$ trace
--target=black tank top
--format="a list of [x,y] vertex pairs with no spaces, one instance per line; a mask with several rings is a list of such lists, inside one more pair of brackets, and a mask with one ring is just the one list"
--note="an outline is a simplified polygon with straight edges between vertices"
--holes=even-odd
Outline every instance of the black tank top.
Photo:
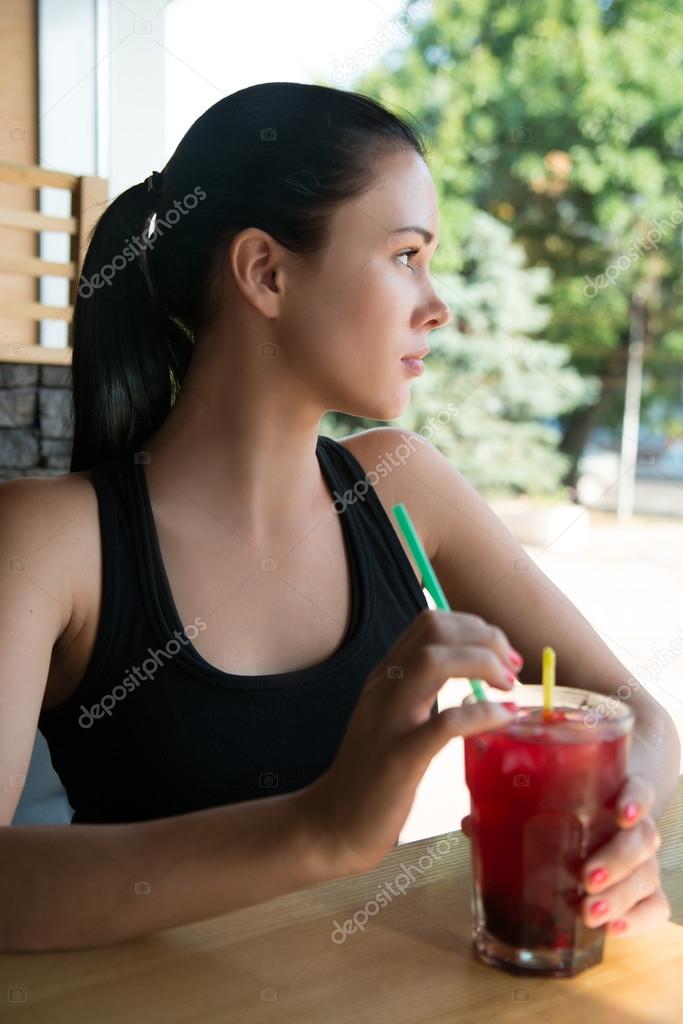
[[183,624],[176,609],[162,559],[142,463],[131,457],[107,460],[91,471],[98,501],[102,557],[102,605],[92,657],[77,689],[64,703],[41,712],[38,723],[73,811],[72,823],[110,823],[148,820],[290,791],[312,783],[332,762],[366,678],[420,611],[429,606],[388,516],[358,460],[336,440],[320,435],[315,452],[342,523],[352,582],[352,608],[346,636],[333,654],[320,664],[283,673],[247,677],[225,672],[207,662],[191,644],[204,620]]

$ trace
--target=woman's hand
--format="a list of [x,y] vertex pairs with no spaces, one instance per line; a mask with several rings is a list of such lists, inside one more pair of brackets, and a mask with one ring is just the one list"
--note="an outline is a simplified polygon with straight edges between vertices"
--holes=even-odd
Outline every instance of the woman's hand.
[[582,916],[586,924],[593,927],[607,923],[607,934],[631,937],[659,925],[671,917],[671,906],[660,886],[660,867],[655,854],[662,842],[654,821],[648,814],[655,800],[655,792],[650,782],[638,775],[631,775],[625,781],[617,802],[617,823],[621,830],[606,844],[589,857],[582,872],[582,882],[588,894],[582,904]]
[[451,739],[501,727],[514,716],[497,701],[478,701],[468,706],[444,709],[434,718],[430,714],[437,693],[449,677],[479,677],[498,689],[511,690],[520,661],[503,632],[474,615],[426,609],[418,615],[366,680],[333,763],[315,782],[294,794],[305,833],[321,852],[332,878],[370,870],[391,850],[409,813],[419,783],[431,759]]
[[[581,903],[583,921],[591,928],[607,924],[607,934],[631,937],[655,927],[669,919],[671,915],[670,903],[660,886],[660,868],[656,856],[661,840],[654,821],[648,814],[655,800],[655,793],[651,784],[639,775],[631,775],[625,781],[618,798],[616,807],[617,823],[621,830],[607,843],[592,854],[587,860],[582,871],[581,883],[588,894]],[[463,831],[470,838],[470,814],[462,820]]]

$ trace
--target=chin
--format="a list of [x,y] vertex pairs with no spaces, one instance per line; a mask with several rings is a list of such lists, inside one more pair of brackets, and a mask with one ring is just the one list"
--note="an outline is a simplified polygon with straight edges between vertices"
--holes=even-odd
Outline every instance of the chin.
[[410,404],[411,394],[409,387],[397,388],[390,389],[387,387],[384,393],[377,387],[373,393],[360,393],[356,391],[352,394],[348,392],[343,396],[339,395],[327,407],[348,415],[360,418],[381,421],[388,421],[396,419],[402,415]]
[[364,418],[381,421],[391,421],[401,416],[409,404],[410,396],[406,397],[401,397],[396,397],[391,401],[387,400],[381,401],[377,396],[372,400],[366,402],[361,405],[357,403],[351,415]]

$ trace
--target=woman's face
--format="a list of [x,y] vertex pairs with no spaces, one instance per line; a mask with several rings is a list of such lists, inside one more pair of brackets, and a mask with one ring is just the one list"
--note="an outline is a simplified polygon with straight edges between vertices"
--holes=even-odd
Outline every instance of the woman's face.
[[[303,260],[280,323],[284,338],[297,340],[282,344],[290,369],[324,401],[324,408],[378,420],[389,420],[401,415],[409,401],[411,384],[416,380],[400,359],[428,347],[430,330],[450,322],[450,310],[434,291],[427,268],[439,239],[438,199],[429,170],[421,157],[411,150],[383,158],[377,183],[369,191],[339,208],[332,220],[329,247],[315,260],[314,269]],[[399,231],[409,226],[420,227],[433,235],[429,243],[418,231]]]

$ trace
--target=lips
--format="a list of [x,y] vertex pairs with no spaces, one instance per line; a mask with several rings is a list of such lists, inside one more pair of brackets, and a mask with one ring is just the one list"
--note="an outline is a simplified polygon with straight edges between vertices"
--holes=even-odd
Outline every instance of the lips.
[[401,359],[420,359],[427,355],[430,351],[430,348],[428,346],[416,352],[404,355]]
[[406,369],[413,374],[420,375],[424,372],[424,365],[423,360],[409,357],[404,357],[401,361]]

